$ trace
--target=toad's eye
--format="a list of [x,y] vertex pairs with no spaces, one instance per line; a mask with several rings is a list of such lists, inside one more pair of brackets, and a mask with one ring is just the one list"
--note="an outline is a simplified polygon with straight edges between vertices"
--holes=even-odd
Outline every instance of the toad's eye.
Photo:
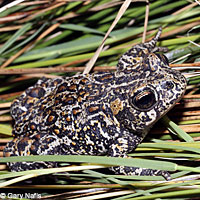
[[139,91],[133,96],[131,100],[131,104],[137,109],[143,111],[147,111],[149,110],[157,103],[156,98],[154,91],[153,92],[150,88],[146,88],[141,91]]
[[168,66],[169,64],[168,58],[163,54],[156,54],[157,56],[164,64]]

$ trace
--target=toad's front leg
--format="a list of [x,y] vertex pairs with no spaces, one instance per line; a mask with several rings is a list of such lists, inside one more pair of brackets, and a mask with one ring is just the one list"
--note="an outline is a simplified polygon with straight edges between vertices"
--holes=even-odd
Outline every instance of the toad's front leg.
[[[127,154],[128,153],[133,151],[142,140],[142,138],[138,136],[134,135],[130,136],[116,139],[111,145],[109,150],[108,155],[112,157],[128,157]],[[120,174],[132,176],[163,176],[166,180],[170,180],[171,179],[170,175],[167,171],[157,170],[152,169],[135,167],[121,166],[116,166],[114,167],[110,167],[111,170],[115,172],[115,174]]]

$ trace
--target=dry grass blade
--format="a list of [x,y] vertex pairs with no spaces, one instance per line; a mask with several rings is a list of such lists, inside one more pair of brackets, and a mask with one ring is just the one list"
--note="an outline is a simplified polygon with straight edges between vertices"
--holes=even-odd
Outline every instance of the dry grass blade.
[[0,28],[0,32],[4,32],[16,30],[20,29],[22,26],[23,25],[17,25],[19,26],[14,26],[8,27],[10,26],[6,27]]
[[142,40],[143,44],[145,42],[147,29],[148,24],[149,12],[149,1],[147,1],[146,8],[145,16],[144,27],[143,35]]
[[187,10],[196,6],[198,5],[196,4],[198,3],[194,2],[190,4],[177,11],[172,14],[172,15],[176,15],[181,13]]
[[123,195],[130,194],[133,192],[129,190],[124,190],[122,191],[111,192],[107,192],[104,194],[100,194],[87,196],[85,197],[83,196],[79,198],[73,198],[73,200],[90,200],[99,199],[110,198],[115,196],[119,196]]
[[86,65],[86,67],[83,73],[84,74],[85,74],[89,73],[96,61],[99,55],[103,48],[104,44],[106,40],[109,35],[120,19],[129,6],[131,2],[131,0],[125,0],[120,9],[119,12],[118,12],[116,17],[106,34],[101,44],[97,50],[94,55],[91,59]]
[[[85,60],[80,60],[66,64],[55,67],[40,68],[16,69],[0,69],[0,74],[23,74],[40,73],[44,73],[49,74],[47,73],[65,72],[83,72],[85,68],[86,67],[70,67],[70,65],[81,63],[88,60],[89,59],[83,59]],[[190,67],[192,68],[196,66],[200,67],[200,63],[198,62],[196,63],[192,63],[174,64],[170,64],[171,67],[176,68],[178,69],[176,70],[183,70],[186,68]],[[116,70],[116,66],[95,66],[93,69],[93,71],[111,71]]]
[[9,8],[10,8],[26,0],[16,0],[14,1],[13,1],[10,3],[1,8],[0,9],[0,13],[4,11]]
[[[62,67],[50,68],[44,68],[22,69],[3,69],[5,70],[0,69],[0,74],[22,74],[39,73],[48,73],[65,72],[83,72],[85,68],[86,67],[70,67],[60,66]],[[92,70],[97,71],[104,71],[108,70],[109,71],[114,70],[117,68],[114,66],[97,66]]]
[[31,20],[37,16],[46,12],[50,11],[54,9],[62,6],[66,4],[66,2],[61,2],[59,3],[55,3],[54,5],[50,6],[47,8],[37,12],[32,15],[31,15],[28,17],[22,20],[19,21],[22,23],[24,23]]
[[2,103],[0,104],[0,108],[6,108],[10,107],[11,103],[9,102],[7,103]]

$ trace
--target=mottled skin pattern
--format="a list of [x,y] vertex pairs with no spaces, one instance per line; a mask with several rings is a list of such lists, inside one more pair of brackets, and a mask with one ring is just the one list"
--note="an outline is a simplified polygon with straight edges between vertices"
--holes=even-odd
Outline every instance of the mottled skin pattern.
[[[179,101],[185,90],[186,84],[186,80],[181,73],[169,67],[167,59],[162,55],[154,53],[156,49],[155,47],[161,33],[160,28],[157,35],[149,42],[136,45],[120,57],[116,72],[100,72],[91,74],[49,79],[44,78],[40,80],[33,86],[29,88],[18,98],[13,103],[11,107],[11,114],[15,122],[13,132],[14,139],[8,143],[4,151],[4,156],[50,155],[105,155],[115,157],[127,157],[127,153],[132,152],[143,139],[149,130],[156,121],[173,107],[177,101]],[[168,180],[171,176],[166,172],[158,170],[144,169],[133,167],[119,166],[121,167],[110,167],[116,174],[137,175],[162,175]],[[59,166],[56,162],[23,162],[21,163],[8,163],[9,168],[13,171],[18,171]]]

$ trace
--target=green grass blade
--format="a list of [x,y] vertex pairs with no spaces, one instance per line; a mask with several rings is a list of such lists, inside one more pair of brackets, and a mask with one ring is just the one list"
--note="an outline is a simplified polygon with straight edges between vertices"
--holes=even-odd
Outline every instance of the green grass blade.
[[12,136],[12,127],[9,125],[4,124],[0,124],[0,133],[8,136]]
[[152,194],[154,192],[160,192],[164,190],[166,191],[167,190],[178,187],[185,186],[189,184],[199,184],[199,181],[189,181],[189,183],[187,182],[179,183],[175,183],[163,186],[157,187],[150,189],[137,192],[134,194],[127,195],[122,197],[112,199],[115,200],[120,200],[127,199],[135,197],[142,195],[144,195],[144,196],[148,194],[148,193]]
[[200,189],[192,189],[190,190],[181,190],[169,192],[160,193],[156,194],[152,194],[149,196],[137,197],[126,199],[129,200],[147,200],[161,198],[168,198],[168,200],[171,196],[171,198],[174,197],[185,197],[187,195],[191,196],[195,194],[200,194]]
[[30,41],[42,31],[45,27],[47,23],[43,24],[38,30],[35,30],[37,31],[25,40],[19,44],[8,50],[9,51],[4,52],[4,54],[7,54],[15,50],[20,47],[21,47],[26,44]]
[[82,31],[88,33],[92,33],[99,34],[104,36],[106,34],[103,32],[99,31],[95,29],[89,28],[84,26],[73,24],[63,24],[59,26],[62,28],[72,30],[78,31]]
[[161,120],[164,125],[166,126],[169,131],[173,131],[172,132],[177,134],[179,138],[180,138],[187,142],[194,142],[193,138],[184,131],[172,121],[165,115]]
[[32,25],[31,23],[28,23],[26,24],[19,29],[4,45],[0,48],[0,54],[1,54],[11,46],[14,42],[28,30],[30,29]]
[[[163,142],[158,144],[152,143],[141,143],[139,146],[139,148],[151,148],[166,149],[181,150],[186,151],[190,151],[195,153],[200,154],[200,144],[199,142],[195,142],[194,145],[190,145],[188,148],[187,143],[183,142],[179,142],[178,144],[173,142],[174,143],[167,142]],[[190,146],[194,146],[195,147],[190,147]],[[193,143],[194,142],[190,143],[193,144]]]
[[147,165],[150,169],[158,169],[162,170],[175,171],[177,167],[176,164],[168,162],[163,161],[159,161],[143,159],[131,158],[133,159],[125,158],[106,157],[104,156],[91,156],[83,155],[79,156],[71,155],[55,155],[57,156],[51,155],[41,155],[39,156],[29,156],[5,157],[0,159],[0,163],[9,162],[14,162],[35,161],[45,161],[66,162],[76,162],[78,163],[82,162],[100,164],[121,166],[125,165],[126,166],[130,166],[146,168]]

